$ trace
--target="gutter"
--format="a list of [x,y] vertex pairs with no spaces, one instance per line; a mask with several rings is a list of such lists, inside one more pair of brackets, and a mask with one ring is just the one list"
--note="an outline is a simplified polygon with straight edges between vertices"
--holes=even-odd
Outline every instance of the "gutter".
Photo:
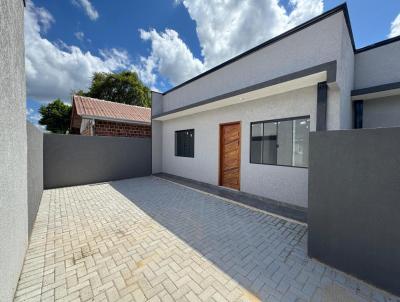
[[150,126],[151,124],[151,122],[147,122],[135,121],[124,119],[113,118],[105,117],[90,115],[78,115],[83,119],[100,120],[104,121],[119,122],[123,123],[141,125],[145,125]]

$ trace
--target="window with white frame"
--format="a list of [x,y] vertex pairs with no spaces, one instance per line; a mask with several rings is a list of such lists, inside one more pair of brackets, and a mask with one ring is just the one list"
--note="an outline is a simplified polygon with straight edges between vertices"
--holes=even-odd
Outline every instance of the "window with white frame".
[[250,163],[299,167],[308,167],[309,139],[310,117],[298,117],[278,120],[255,122],[251,123],[250,154]]

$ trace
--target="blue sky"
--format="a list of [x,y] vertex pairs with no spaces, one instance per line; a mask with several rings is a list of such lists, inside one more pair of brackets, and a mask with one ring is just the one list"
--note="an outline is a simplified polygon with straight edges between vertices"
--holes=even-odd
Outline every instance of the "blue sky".
[[[66,0],[62,1],[28,0],[25,17],[28,120],[36,123],[39,117],[37,110],[40,105],[58,97],[68,102],[72,91],[86,88],[90,81],[90,75],[95,71],[114,71],[129,69],[137,71],[145,83],[153,89],[163,91],[248,49],[282,32],[342,3],[338,0],[225,0],[225,7],[220,1],[212,0],[205,2],[201,0],[137,0],[133,1],[119,0],[108,1],[92,0]],[[371,1],[349,0],[347,2],[357,48],[387,39],[392,29],[392,35],[400,33],[400,0]],[[254,17],[256,11],[259,17]]]

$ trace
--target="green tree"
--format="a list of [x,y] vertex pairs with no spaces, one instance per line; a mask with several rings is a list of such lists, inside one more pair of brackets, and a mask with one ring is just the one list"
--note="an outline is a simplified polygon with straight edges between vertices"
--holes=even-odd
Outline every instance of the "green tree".
[[47,131],[54,133],[65,134],[70,126],[70,122],[72,107],[69,105],[64,103],[59,99],[57,99],[52,102],[46,105],[42,105],[39,110],[39,112],[42,116],[38,123],[41,125],[45,125]]
[[123,71],[119,73],[106,73],[96,72],[93,76],[91,85],[86,93],[81,90],[75,93],[79,95],[115,102],[146,107],[151,107],[150,89],[141,82],[136,72],[127,71]]

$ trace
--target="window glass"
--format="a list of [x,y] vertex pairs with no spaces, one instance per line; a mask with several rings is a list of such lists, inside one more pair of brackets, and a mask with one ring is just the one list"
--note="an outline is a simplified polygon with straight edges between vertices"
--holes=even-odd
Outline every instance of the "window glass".
[[309,118],[297,118],[278,121],[259,122],[251,124],[250,155],[250,163],[291,166],[302,167],[308,167],[309,140],[310,122]]
[[277,123],[264,123],[263,131],[264,129],[263,138],[263,146],[262,159],[262,163],[267,164],[276,164],[277,160]]
[[258,123],[256,124],[252,124],[251,127],[251,140],[250,145],[251,143],[250,150],[250,161],[253,163],[262,163],[262,147],[263,127],[263,123]]
[[278,122],[278,130],[277,163],[279,165],[292,165],[293,143],[293,123],[292,119],[287,121],[282,121]]
[[194,129],[189,129],[191,130],[186,130],[176,131],[175,134],[175,154],[176,156],[187,157],[194,157]]
[[308,167],[309,142],[309,137],[310,119],[293,120],[293,166]]

